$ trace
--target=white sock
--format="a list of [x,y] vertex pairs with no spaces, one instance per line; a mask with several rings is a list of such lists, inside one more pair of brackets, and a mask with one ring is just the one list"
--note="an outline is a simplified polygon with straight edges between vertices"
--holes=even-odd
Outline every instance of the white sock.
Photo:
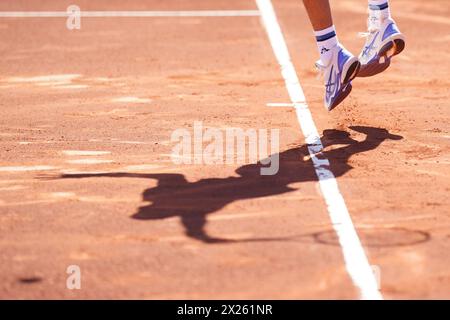
[[389,4],[389,0],[368,0],[369,10],[369,14],[372,16],[377,16],[375,17],[386,19],[391,17],[390,13]]
[[334,24],[330,27],[322,30],[314,31],[320,56],[320,59],[323,65],[327,66],[330,62],[333,52],[334,48],[338,45],[338,40],[335,29]]

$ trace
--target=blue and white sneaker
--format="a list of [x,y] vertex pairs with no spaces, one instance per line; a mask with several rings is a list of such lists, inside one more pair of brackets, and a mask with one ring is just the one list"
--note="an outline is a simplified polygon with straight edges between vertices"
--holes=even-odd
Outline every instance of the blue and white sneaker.
[[405,39],[403,35],[399,30],[395,22],[392,18],[387,18],[375,13],[370,13],[368,21],[368,32],[360,34],[366,37],[366,43],[359,57],[359,61],[361,62],[361,67],[357,77],[368,77],[380,73],[389,67],[392,57],[402,52],[405,46]]
[[325,82],[325,93],[324,104],[329,112],[345,99],[350,93],[352,89],[351,81],[356,77],[360,67],[360,63],[357,58],[345,49],[342,45],[338,44],[333,50],[333,55],[329,64],[325,66],[320,60],[316,62],[317,69],[323,73]]

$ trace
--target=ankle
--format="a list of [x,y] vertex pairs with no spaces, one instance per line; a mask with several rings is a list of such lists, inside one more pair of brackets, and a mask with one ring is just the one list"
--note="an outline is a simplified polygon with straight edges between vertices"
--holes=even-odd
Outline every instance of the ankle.
[[389,1],[387,0],[370,0],[368,1],[369,7],[369,19],[373,19],[375,21],[373,22],[379,21],[380,23],[386,19],[390,18],[391,16],[389,5]]
[[335,29],[334,24],[330,27],[322,30],[319,30],[314,32],[316,39],[318,50],[320,55],[320,59],[323,65],[327,66],[330,62],[332,58],[334,50],[338,45],[338,40]]

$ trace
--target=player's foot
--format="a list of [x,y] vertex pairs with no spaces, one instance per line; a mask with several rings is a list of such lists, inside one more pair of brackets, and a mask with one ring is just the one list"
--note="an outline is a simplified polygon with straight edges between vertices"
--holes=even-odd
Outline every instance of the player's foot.
[[325,82],[325,97],[324,99],[325,107],[330,111],[340,103],[348,96],[352,89],[351,81],[356,77],[360,67],[360,63],[356,57],[354,56],[339,44],[333,49],[333,54],[329,63],[325,66],[320,60],[316,62],[316,67],[323,73]]
[[359,57],[359,61],[361,62],[361,67],[357,77],[368,77],[380,73],[389,67],[392,57],[402,52],[405,46],[405,39],[399,30],[393,19],[388,17],[384,17],[374,14],[370,14],[368,22],[368,32],[363,34],[366,38],[366,43]]

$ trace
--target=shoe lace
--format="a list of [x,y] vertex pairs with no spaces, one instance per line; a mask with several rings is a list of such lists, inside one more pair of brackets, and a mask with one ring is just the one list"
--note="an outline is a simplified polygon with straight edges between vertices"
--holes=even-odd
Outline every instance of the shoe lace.
[[[317,60],[315,64],[315,66],[317,73],[316,79],[320,79],[323,81],[325,77],[325,71],[327,67],[327,66],[324,65],[321,60]],[[327,94],[331,93],[336,83],[332,82],[326,82],[325,85],[326,90]]]
[[360,32],[357,34],[361,37],[365,37],[366,38],[370,36],[372,34],[380,30],[381,21],[382,17],[380,12],[376,11],[369,10],[369,16],[367,20],[367,31],[365,32]]
[[374,50],[375,50],[375,47],[371,45],[372,40],[372,36],[379,32],[381,23],[382,23],[382,17],[380,12],[376,11],[369,10],[369,16],[367,20],[367,32],[359,32],[359,37],[366,38],[366,44],[363,50],[362,55],[365,56],[365,55],[370,56],[372,55]]
[[320,79],[319,80],[324,78],[325,71],[326,67],[327,66],[323,65],[322,61],[320,59],[315,62],[315,69],[317,73],[316,78],[316,79]]

